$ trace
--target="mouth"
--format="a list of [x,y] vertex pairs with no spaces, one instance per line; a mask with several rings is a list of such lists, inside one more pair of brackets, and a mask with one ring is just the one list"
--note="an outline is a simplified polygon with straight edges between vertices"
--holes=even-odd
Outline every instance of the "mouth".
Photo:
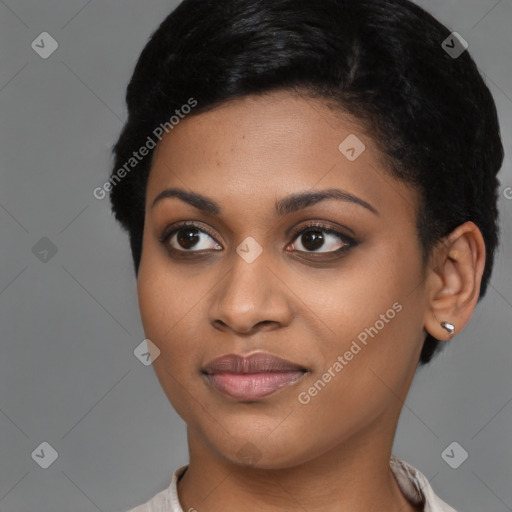
[[289,386],[293,385],[309,371],[300,365],[265,352],[258,352],[245,356],[234,354],[229,354],[215,359],[206,365],[202,371],[209,385],[222,394],[241,401],[253,401],[261,399]]

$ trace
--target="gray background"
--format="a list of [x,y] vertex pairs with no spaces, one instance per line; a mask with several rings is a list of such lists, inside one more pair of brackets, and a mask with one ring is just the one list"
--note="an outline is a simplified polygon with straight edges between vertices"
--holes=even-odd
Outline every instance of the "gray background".
[[[0,237],[0,510],[4,512],[120,512],[143,502],[168,485],[173,470],[188,462],[184,424],[168,403],[151,366],[145,367],[132,353],[144,337],[137,306],[135,281],[127,237],[110,214],[108,199],[96,200],[91,193],[107,179],[112,161],[110,152],[125,119],[124,93],[136,60],[151,33],[178,2],[167,0],[138,1],[134,0],[0,0]],[[467,327],[429,367],[419,370],[399,422],[394,452],[421,470],[441,497],[461,512],[512,510],[512,442],[512,390],[510,317],[512,313],[511,230],[512,200],[500,195],[502,237],[491,285]],[[502,192],[512,185],[510,154],[512,135],[512,0],[435,0],[418,2],[469,42],[469,49],[488,82],[498,106],[507,158],[501,173]],[[57,40],[60,47],[47,59],[43,59],[30,47],[33,40],[45,30]],[[455,440],[469,453],[469,458],[456,470],[449,467],[440,454]],[[30,455],[45,440],[58,451],[58,458],[48,469],[42,469]],[[48,247],[48,238],[58,251],[44,262],[35,247]]]

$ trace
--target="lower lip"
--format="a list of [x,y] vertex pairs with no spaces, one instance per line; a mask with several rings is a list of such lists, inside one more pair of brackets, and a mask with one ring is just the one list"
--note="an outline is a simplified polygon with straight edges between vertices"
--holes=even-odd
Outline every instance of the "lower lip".
[[249,374],[232,374],[228,373],[208,374],[206,376],[208,382],[217,390],[222,393],[239,400],[256,400],[267,396],[287,386],[295,384],[306,372],[300,371],[289,371],[287,372],[269,372]]

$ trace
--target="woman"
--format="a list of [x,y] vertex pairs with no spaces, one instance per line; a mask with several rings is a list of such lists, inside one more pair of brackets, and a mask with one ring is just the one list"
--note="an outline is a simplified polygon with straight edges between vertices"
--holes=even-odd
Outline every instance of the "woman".
[[498,238],[497,178],[504,156],[494,102],[462,39],[410,1],[274,0],[184,0],[156,31],[141,54],[127,91],[129,118],[114,149],[115,163],[110,182],[113,213],[130,235],[141,316],[156,374],[168,399],[186,423],[190,462],[174,472],[170,486],[133,511],[366,511],[370,510],[442,512],[454,510],[437,496],[423,474],[390,453],[400,412],[418,364],[427,364],[439,348],[464,328],[487,288]]

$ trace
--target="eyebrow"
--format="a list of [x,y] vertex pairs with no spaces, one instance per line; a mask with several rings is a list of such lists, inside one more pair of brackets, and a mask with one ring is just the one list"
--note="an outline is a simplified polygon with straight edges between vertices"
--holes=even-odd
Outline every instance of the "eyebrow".
[[[323,191],[297,193],[288,196],[276,202],[275,207],[277,215],[281,217],[313,205],[325,200],[332,199],[359,205],[370,211],[376,215],[380,215],[378,211],[370,204],[362,199],[346,191],[339,189],[328,189]],[[160,192],[153,202],[151,208],[153,208],[161,201],[168,198],[177,198],[206,213],[217,215],[222,215],[222,209],[220,205],[213,200],[203,195],[176,188],[169,188]]]

